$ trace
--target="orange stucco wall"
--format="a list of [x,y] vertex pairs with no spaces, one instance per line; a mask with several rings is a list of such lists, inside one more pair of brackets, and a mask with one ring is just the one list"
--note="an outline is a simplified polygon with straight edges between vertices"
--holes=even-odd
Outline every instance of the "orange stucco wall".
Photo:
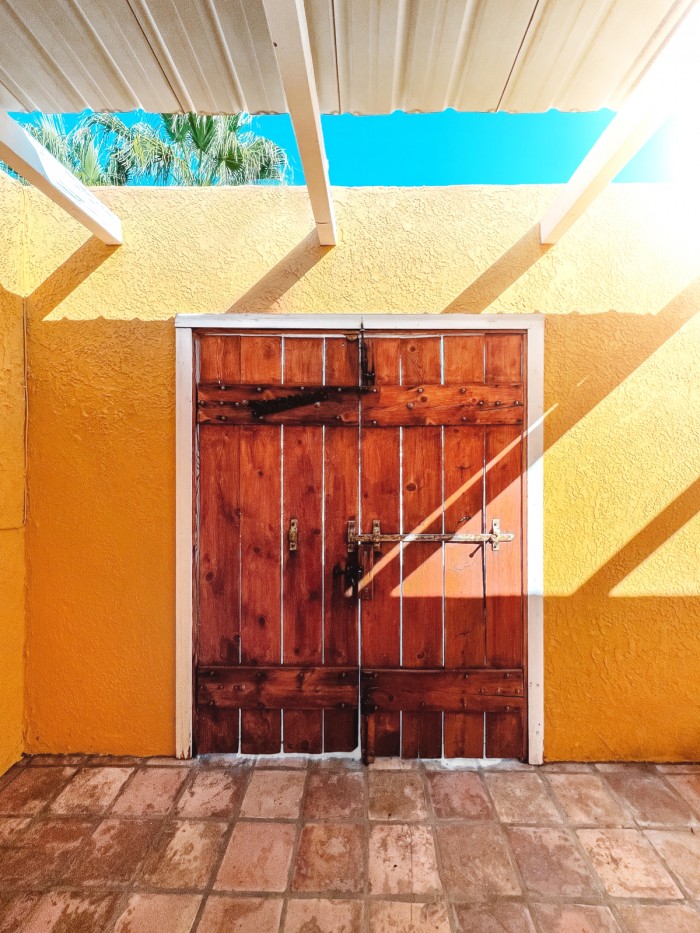
[[700,757],[700,576],[698,572],[700,429],[700,261],[686,196],[662,187],[617,186],[553,249],[539,247],[536,224],[555,190],[532,187],[335,191],[341,242],[331,251],[317,246],[303,189],[109,190],[98,192],[124,220],[125,246],[103,247],[35,191],[26,191],[25,291],[27,296],[30,370],[29,519],[27,534],[27,746],[30,750],[170,754],[174,747],[174,318],[175,312],[542,312],[546,314],[545,601],[546,757],[686,759]]
[[24,194],[19,184],[8,179],[0,187],[0,215],[11,221],[0,225],[0,774],[19,757],[23,749],[24,659],[25,606],[24,602],[25,564],[24,502],[25,488],[25,399],[22,279],[24,222]]

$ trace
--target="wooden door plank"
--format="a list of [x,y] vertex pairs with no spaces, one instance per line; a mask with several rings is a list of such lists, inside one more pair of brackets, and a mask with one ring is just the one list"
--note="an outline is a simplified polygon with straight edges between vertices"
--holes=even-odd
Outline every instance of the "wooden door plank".
[[[410,668],[434,667],[442,664],[443,642],[443,563],[442,545],[415,542],[403,546],[402,577],[402,666]],[[442,432],[440,427],[409,427],[402,430],[402,466],[403,532],[441,533],[442,529]],[[430,383],[438,390],[441,377],[441,342],[439,337],[420,339],[406,337],[401,342],[401,385],[414,385],[421,382]],[[440,712],[419,713],[404,711],[402,715],[402,756],[409,758],[435,758],[442,756],[442,716]],[[424,409],[421,399],[434,393],[415,393],[415,406]]]
[[[280,568],[281,524],[280,507],[281,485],[280,466],[281,456],[280,427],[263,425],[240,427],[240,472],[242,591],[241,612],[241,657],[244,664],[265,665],[281,662],[281,579]],[[274,336],[252,336],[241,339],[241,380],[247,383],[259,380],[268,383],[281,380],[281,338]],[[241,715],[241,751],[252,754],[277,753],[281,747],[281,716],[278,710],[244,710]]]
[[[371,530],[372,520],[379,519],[383,527],[399,529],[400,523],[400,453],[399,428],[379,428],[370,424],[363,425],[360,438],[361,461],[360,483],[361,495],[361,530]],[[374,599],[361,601],[361,642],[363,667],[398,667],[400,663],[400,561],[398,546],[387,550],[375,565],[373,579]],[[398,384],[400,380],[400,338],[374,338],[367,341],[368,355],[373,364],[377,385]],[[377,756],[401,756],[401,724],[400,713],[371,714],[372,723],[370,729],[374,737],[374,750]]]
[[453,711],[476,708],[508,710],[522,705],[525,690],[522,669],[494,670],[481,669],[455,670],[422,668],[413,670],[402,668],[398,669],[384,669],[362,670],[363,705],[386,710],[410,709],[445,710]]
[[221,666],[201,668],[198,683],[198,695],[203,703],[224,709],[229,708],[256,709],[262,706],[271,709],[284,709],[285,723],[288,711],[309,712],[319,715],[324,708],[339,708],[356,706],[358,702],[358,683],[357,668],[335,668],[299,666],[251,667],[238,665],[234,667]]
[[[198,593],[195,669],[199,663],[238,663],[240,650],[239,498],[238,428],[227,428],[223,432],[200,426],[198,430]],[[219,710],[195,703],[194,737],[196,752],[201,753],[237,753],[239,742],[239,712],[230,710]],[[196,376],[212,381],[219,379],[237,381],[240,377],[240,337],[213,335],[197,338]]]
[[[516,427],[502,426],[487,429],[486,448],[487,465],[491,465],[486,474],[487,526],[495,518],[500,519],[502,531],[516,531],[515,541],[501,545],[498,552],[486,547],[486,657],[488,666],[497,668],[522,666],[524,662],[524,630],[522,568],[522,437]],[[486,752],[491,757],[512,757],[514,748],[518,748],[517,756],[522,754],[523,723],[517,715],[499,716],[486,718]]]
[[507,334],[492,333],[485,336],[485,377],[487,383],[513,382],[522,382],[523,374],[523,334]]
[[[484,546],[445,544],[445,666],[450,667],[483,667],[486,655],[486,638],[484,604]],[[480,534],[484,527],[483,506],[485,437],[483,428],[450,428],[445,428],[445,527],[447,531]],[[484,717],[477,713],[445,713],[445,757],[482,757],[484,741]]]
[[[486,432],[486,523],[489,528],[493,518],[500,518],[502,531],[516,530],[516,540],[508,545],[502,545],[498,553],[486,548],[486,598],[487,664],[492,667],[524,666],[524,650],[523,535],[522,487],[524,451],[521,432],[517,427],[489,427]],[[520,334],[491,334],[486,337],[485,354],[486,382],[523,379],[524,337]],[[524,753],[525,713],[493,713],[486,716],[486,754],[490,757],[521,757]]]
[[240,382],[241,364],[240,350],[241,344],[241,337],[237,335],[213,334],[211,335],[201,335],[198,339],[198,357],[196,371],[196,379],[198,383],[227,384]]
[[[358,518],[358,483],[359,429],[328,426],[325,431],[324,468],[325,477],[324,632],[325,655],[324,664],[328,666],[358,665],[358,600],[347,597],[345,576],[347,520]],[[325,381],[327,385],[357,386],[359,379],[359,343],[355,334],[351,340],[345,336],[327,337],[325,341]],[[328,752],[348,752],[358,748],[358,706],[345,710],[329,709],[324,712],[324,750]]]
[[351,339],[347,336],[334,337],[330,336],[325,339],[325,385],[357,386],[359,382],[359,369],[358,338],[353,334]]
[[[286,535],[293,517],[297,519],[299,529],[297,551],[290,551],[285,536],[284,545],[283,593],[284,664],[318,665],[323,661],[322,641],[323,609],[322,602],[323,580],[322,528],[323,490],[323,427],[306,425],[285,427],[283,445],[284,450],[283,529]],[[324,357],[324,338],[286,338],[284,358],[284,382],[320,385],[323,381]],[[321,710],[287,710],[283,714],[284,752],[319,754],[323,751],[323,715]]]
[[[238,428],[214,429],[204,426],[199,433],[199,515],[198,606],[199,634],[197,664],[238,663],[240,646],[239,581],[240,540],[239,527],[238,476]],[[238,714],[215,713],[206,706],[197,708],[197,720],[195,732],[197,748],[200,753],[225,752],[231,753],[238,750]]]
[[[445,667],[481,667],[485,662],[484,547],[468,548],[446,544],[445,552]],[[462,429],[445,427],[445,527],[448,531],[459,530],[465,533],[483,533],[485,522],[483,514],[485,437],[484,428],[472,427]],[[485,334],[454,335],[446,334],[443,339],[444,382],[448,385],[461,383],[464,379],[485,385]],[[482,713],[447,713],[444,718],[444,753],[446,757],[482,757],[484,753],[484,717]]]
[[464,381],[484,384],[484,369],[485,339],[484,334],[453,335],[448,333],[443,336],[443,352],[444,384],[449,385],[458,384]]
[[[346,592],[347,583],[344,571],[347,560],[347,520],[358,520],[358,430],[353,427],[325,428],[324,470],[325,474],[325,524],[324,585],[325,605],[324,618],[325,666],[358,666],[358,600]],[[358,745],[358,709],[327,710],[324,717],[324,750],[330,752],[353,751]]]

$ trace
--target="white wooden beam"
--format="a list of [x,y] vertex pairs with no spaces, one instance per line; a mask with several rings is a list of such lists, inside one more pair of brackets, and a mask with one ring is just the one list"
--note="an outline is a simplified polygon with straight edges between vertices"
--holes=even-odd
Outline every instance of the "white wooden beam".
[[0,111],[0,158],[16,172],[41,191],[105,243],[111,245],[120,245],[122,241],[122,227],[120,219],[108,208],[82,183],[8,114]]
[[263,0],[270,32],[299,150],[320,244],[330,246],[336,245],[336,224],[328,173],[328,167],[323,138],[314,72],[303,0]]
[[555,244],[588,208],[608,184],[675,111],[686,105],[689,89],[696,87],[700,77],[700,57],[697,53],[697,44],[700,33],[700,7],[696,6],[681,24],[652,64],[629,98],[598,139],[543,217],[540,224],[540,239],[543,244]]

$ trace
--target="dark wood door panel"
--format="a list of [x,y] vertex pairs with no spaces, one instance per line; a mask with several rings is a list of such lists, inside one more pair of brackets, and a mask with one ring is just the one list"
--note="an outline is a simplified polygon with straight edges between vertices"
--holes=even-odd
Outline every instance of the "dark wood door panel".
[[[195,633],[196,739],[200,751],[289,752],[350,752],[358,745],[358,709],[362,707],[366,753],[410,757],[523,757],[526,737],[526,633],[523,536],[525,377],[522,333],[404,334],[389,335],[205,334],[197,342],[197,628]],[[358,545],[356,557],[364,575],[353,591],[353,558],[348,552],[348,521],[366,536],[378,520],[384,534],[486,534],[495,520],[516,538],[499,545],[411,540]],[[292,521],[296,530],[295,547],[289,548]]]

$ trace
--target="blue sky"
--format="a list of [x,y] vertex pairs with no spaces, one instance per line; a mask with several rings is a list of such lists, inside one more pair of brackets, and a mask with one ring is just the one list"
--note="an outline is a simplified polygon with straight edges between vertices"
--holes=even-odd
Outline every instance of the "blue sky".
[[[563,113],[553,110],[543,114],[463,113],[450,110],[434,114],[409,114],[398,112],[384,116],[323,116],[322,123],[332,184],[345,186],[380,185],[405,186],[471,184],[529,184],[565,182],[615,114],[610,110],[582,113]],[[646,182],[667,180],[667,161],[668,131],[661,130],[622,171],[616,180],[622,182]],[[255,117],[252,122],[256,131],[273,139],[287,151],[294,171],[294,183],[303,184],[303,175],[290,119],[285,115]]]
[[[434,114],[408,114],[401,112],[378,116],[323,116],[322,122],[332,184],[344,186],[405,186],[471,184],[532,184],[565,182],[615,114],[608,110],[584,113],[563,113],[553,110],[543,114],[463,113],[449,110]],[[648,182],[668,180],[668,152],[670,133],[668,128],[660,131],[623,170],[616,180],[622,182]],[[304,177],[289,115],[253,117],[253,130],[273,139],[287,151],[292,169],[291,184],[304,184]],[[145,116],[141,112],[124,116],[130,122]],[[31,117],[15,115],[22,121]]]

